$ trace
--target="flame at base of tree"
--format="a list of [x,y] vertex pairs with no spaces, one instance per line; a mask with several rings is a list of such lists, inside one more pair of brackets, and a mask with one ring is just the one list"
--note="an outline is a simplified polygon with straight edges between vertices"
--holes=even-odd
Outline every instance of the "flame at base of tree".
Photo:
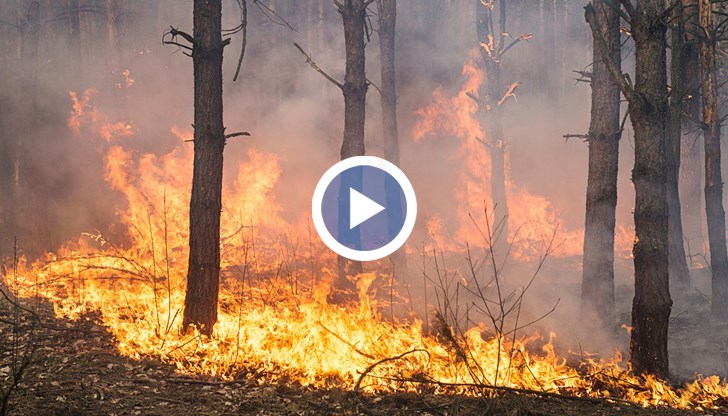
[[[74,129],[105,140],[106,180],[126,198],[127,206],[118,213],[127,230],[129,244],[118,248],[97,235],[88,235],[33,264],[21,263],[5,284],[22,297],[40,296],[51,301],[58,316],[75,319],[88,312],[98,313],[103,324],[114,335],[120,353],[133,358],[152,357],[174,364],[181,373],[212,376],[226,379],[250,377],[260,382],[293,381],[316,387],[357,387],[369,392],[420,391],[424,385],[433,393],[495,394],[494,386],[559,394],[630,401],[643,406],[669,406],[679,408],[728,408],[728,386],[715,377],[699,378],[679,389],[654,378],[633,376],[624,368],[620,354],[609,360],[586,360],[578,369],[556,354],[552,335],[547,341],[538,335],[516,337],[485,337],[486,328],[480,324],[458,333],[444,324],[436,334],[426,334],[421,321],[393,321],[382,318],[373,281],[387,276],[372,273],[356,276],[359,302],[345,307],[328,304],[329,282],[334,279],[334,259],[325,255],[321,242],[309,240],[309,253],[292,255],[278,235],[290,229],[288,239],[305,238],[307,227],[286,224],[271,192],[282,172],[275,156],[251,150],[232,185],[226,188],[222,224],[223,268],[218,321],[213,337],[180,333],[186,277],[188,200],[192,155],[188,145],[161,157],[129,151],[120,143],[133,128],[119,124],[111,128],[107,119],[76,96],[70,124]],[[436,221],[427,225],[436,232]]]
[[252,377],[260,382],[293,381],[312,386],[350,388],[356,385],[369,392],[420,391],[424,383],[435,393],[494,394],[493,386],[569,395],[631,401],[639,405],[707,409],[727,406],[728,386],[717,377],[700,377],[679,389],[655,378],[629,375],[619,354],[609,360],[587,360],[579,368],[569,365],[555,353],[552,337],[546,341],[538,334],[512,340],[507,337],[485,339],[483,327],[472,327],[462,337],[424,334],[421,321],[391,323],[381,317],[371,284],[378,276],[370,274],[358,275],[359,303],[345,307],[330,305],[326,300],[332,273],[321,271],[326,278],[315,283],[299,282],[298,288],[289,280],[276,276],[250,284],[246,276],[273,273],[271,269],[251,261],[243,267],[241,279],[226,278],[221,289],[219,321],[212,339],[196,334],[180,335],[181,310],[184,299],[184,271],[178,266],[171,268],[169,276],[153,276],[151,259],[135,257],[134,251],[121,252],[105,245],[101,239],[87,236],[86,245],[30,267],[21,266],[13,288],[22,296],[39,295],[53,302],[57,315],[74,319],[86,312],[99,312],[102,322],[114,336],[120,353],[133,358],[152,357],[174,364],[181,373],[219,377],[225,379]]

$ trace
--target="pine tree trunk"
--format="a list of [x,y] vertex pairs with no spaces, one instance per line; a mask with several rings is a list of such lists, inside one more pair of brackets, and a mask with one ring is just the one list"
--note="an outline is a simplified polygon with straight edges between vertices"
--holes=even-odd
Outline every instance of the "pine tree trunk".
[[[497,40],[493,40],[493,49],[496,55],[487,51],[481,47],[481,52],[485,70],[485,93],[480,95],[487,103],[487,108],[481,108],[481,112],[484,116],[482,122],[486,127],[486,137],[490,144],[491,166],[491,185],[494,219],[494,224],[502,224],[502,228],[496,231],[497,236],[496,245],[501,247],[500,252],[504,252],[504,247],[509,237],[508,210],[506,191],[506,168],[505,163],[506,145],[503,132],[503,110],[499,102],[505,92],[501,77],[501,58],[498,51],[502,48],[503,37],[490,33],[489,21],[494,10],[486,6],[479,0],[476,0],[477,33],[479,42],[487,44],[493,35]],[[498,2],[499,8],[499,28],[497,32],[506,33],[506,0],[502,0]]]
[[221,0],[194,0],[193,22],[194,109],[194,161],[192,191],[190,206],[190,247],[185,304],[182,328],[186,332],[191,325],[197,327],[202,333],[210,335],[217,320],[220,262],[220,218],[222,207],[223,152],[225,144],[223,120],[222,67],[224,46],[221,36]]
[[79,0],[69,0],[69,7],[68,27],[69,33],[69,46],[68,50],[70,59],[69,58],[71,69],[73,74],[71,84],[71,91],[80,92],[84,85],[83,80],[84,79],[83,72],[84,68],[82,58],[81,50]]
[[[589,155],[584,248],[581,306],[584,322],[596,329],[612,329],[616,323],[614,283],[614,237],[616,217],[618,160],[620,134],[620,90],[610,75],[595,39],[593,58],[591,85],[592,90],[591,103],[591,119],[589,131]],[[604,0],[596,0],[594,4],[601,31],[606,42],[610,58],[616,65],[621,66],[620,40],[620,17]]]
[[17,103],[19,109],[17,123],[19,129],[15,131],[17,135],[16,142],[15,179],[16,211],[18,224],[22,230],[21,240],[25,238],[24,245],[29,258],[36,258],[49,248],[50,234],[48,230],[46,192],[39,174],[40,167],[33,167],[37,160],[37,152],[44,153],[38,134],[38,112],[37,97],[38,75],[38,54],[41,23],[40,18],[40,1],[31,1],[21,10],[22,14],[19,28],[21,32],[20,75],[20,88]]
[[[396,0],[377,0],[377,7],[379,18],[379,31],[381,63],[381,91],[380,95],[382,111],[382,115],[384,150],[385,159],[399,166],[400,162],[400,150],[398,137],[395,59]],[[404,212],[400,208],[402,203],[397,186],[388,181],[385,186],[392,189],[386,189],[386,202],[390,236],[394,236],[400,230],[394,225],[403,223]],[[394,268],[395,276],[407,276],[407,268],[406,253],[404,247],[390,255]]]
[[668,271],[669,262],[668,247],[668,214],[666,181],[667,169],[666,157],[668,104],[667,99],[666,27],[660,16],[664,13],[664,0],[642,0],[637,3],[636,14],[631,25],[636,46],[635,57],[635,96],[629,99],[629,109],[634,132],[635,154],[635,163],[632,175],[636,198],[634,215],[636,235],[633,251],[635,271],[635,292],[632,308],[632,327],[630,346],[630,361],[636,373],[650,373],[663,378],[669,376],[668,343],[668,324],[672,302],[670,297]]
[[682,119],[683,136],[681,142],[682,161],[680,171],[680,190],[684,231],[684,236],[690,250],[688,254],[703,253],[703,228],[705,224],[703,173],[704,165],[703,148],[703,141],[696,138],[694,132],[698,127],[695,121],[700,119],[701,109],[701,79],[699,61],[699,49],[695,35],[698,31],[697,0],[682,0],[683,22],[685,29],[685,43],[682,50],[680,75],[682,76],[686,98],[684,111],[689,116]]
[[700,38],[700,63],[702,79],[703,112],[705,159],[705,196],[712,279],[712,303],[711,308],[713,315],[717,318],[724,319],[728,318],[728,252],[726,246],[726,237],[725,214],[723,206],[723,199],[721,167],[720,122],[718,111],[718,101],[717,90],[715,24],[713,18],[710,0],[699,0],[699,7],[700,25],[705,34]]
[[[342,160],[356,156],[365,155],[364,138],[366,97],[368,86],[365,71],[365,32],[366,2],[362,0],[343,0],[339,9],[342,18],[344,28],[346,59],[345,81],[342,88],[345,102],[345,115],[343,139],[340,155]],[[362,263],[338,256],[339,288],[348,290],[353,288],[346,276],[355,275],[362,272]],[[359,241],[359,227],[349,230],[349,217],[341,214],[338,225],[340,241]],[[342,198],[340,199],[339,212],[348,212],[349,208],[348,196],[350,187],[361,189],[361,177],[352,177],[350,182],[342,180],[341,184]]]
[[684,42],[684,25],[682,21],[682,11],[680,7],[676,7],[673,14],[679,28],[671,32],[671,87],[669,115],[668,144],[666,148],[667,165],[668,222],[669,232],[670,280],[673,287],[680,289],[679,293],[690,286],[690,277],[687,265],[685,250],[681,209],[679,191],[679,174],[681,158],[682,118],[683,103],[686,96],[683,75],[681,74]]

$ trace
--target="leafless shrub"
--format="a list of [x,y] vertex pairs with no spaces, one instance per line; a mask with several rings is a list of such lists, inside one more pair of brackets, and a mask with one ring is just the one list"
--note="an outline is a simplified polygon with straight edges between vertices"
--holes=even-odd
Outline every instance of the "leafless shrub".
[[[486,387],[496,387],[508,381],[514,362],[528,365],[515,358],[524,352],[519,350],[517,341],[522,330],[535,324],[554,312],[558,302],[548,311],[535,319],[524,322],[522,314],[525,295],[532,286],[547,259],[558,246],[556,242],[557,226],[550,235],[543,237],[544,249],[529,279],[519,288],[507,290],[504,284],[505,276],[504,270],[521,227],[516,230],[514,236],[507,244],[501,244],[498,240],[505,237],[503,232],[506,220],[495,221],[486,208],[484,225],[480,224],[471,216],[473,223],[482,239],[480,248],[475,249],[470,244],[466,244],[465,267],[458,269],[448,269],[443,252],[433,251],[434,276],[425,271],[425,278],[434,286],[436,309],[433,327],[434,332],[451,351],[457,360],[464,364],[472,380],[471,384]],[[481,327],[481,337],[494,340],[497,344],[498,351],[506,351],[505,355],[501,353],[497,354],[495,366],[495,376],[488,377],[478,361],[473,359],[474,353],[465,333],[473,327]],[[505,247],[500,253],[496,247]]]
[[32,362],[34,353],[37,347],[36,336],[36,330],[38,319],[36,312],[22,304],[17,294],[13,295],[9,287],[16,282],[17,274],[18,253],[16,240],[14,244],[14,253],[11,273],[4,273],[0,282],[0,415],[8,414],[11,408],[10,399],[14,392],[18,390],[20,382],[24,378],[27,369]]

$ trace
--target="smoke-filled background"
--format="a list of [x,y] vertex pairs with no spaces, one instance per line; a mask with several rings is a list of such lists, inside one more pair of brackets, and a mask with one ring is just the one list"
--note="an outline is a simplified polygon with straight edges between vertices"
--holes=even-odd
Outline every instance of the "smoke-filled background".
[[[0,178],[1,182],[0,257],[13,256],[15,237],[21,254],[33,259],[72,243],[84,232],[98,232],[119,246],[128,245],[127,228],[118,217],[128,202],[108,168],[111,150],[120,146],[135,167],[191,151],[192,93],[192,63],[185,50],[161,43],[164,31],[171,26],[191,33],[192,2],[125,0],[0,0]],[[531,234],[514,247],[513,266],[504,273],[517,286],[532,273],[545,246],[541,244],[555,228],[558,245],[528,296],[526,315],[536,319],[559,302],[555,312],[539,324],[543,331],[557,330],[561,340],[574,350],[582,344],[605,353],[626,343],[627,330],[619,341],[579,333],[579,299],[588,148],[580,139],[564,140],[565,133],[585,134],[588,128],[590,87],[573,70],[588,70],[591,60],[591,38],[583,17],[583,1],[563,0],[510,0],[507,31],[511,38],[533,32],[533,38],[512,48],[503,59],[503,84],[522,83],[505,107],[504,124],[508,153],[508,188],[513,229],[522,225]],[[343,81],[345,55],[341,18],[331,0],[288,1],[264,0],[248,3],[247,45],[239,79],[232,81],[240,52],[241,34],[235,34],[224,52],[224,118],[227,132],[248,131],[252,136],[229,139],[225,152],[225,179],[227,187],[246,186],[245,178],[268,173],[276,180],[260,189],[267,197],[263,210],[257,212],[286,235],[286,227],[308,223],[312,190],[323,171],[338,160],[343,128],[343,98],[340,91],[311,68],[292,44],[297,41],[323,70]],[[415,187],[419,206],[417,225],[408,243],[409,273],[404,278],[414,296],[421,296],[423,273],[432,273],[432,252],[448,251],[454,269],[461,267],[465,244],[480,245],[467,213],[478,219],[489,204],[487,150],[465,132],[462,119],[447,129],[454,113],[468,118],[466,88],[483,71],[478,51],[474,0],[408,0],[397,4],[396,63],[401,166]],[[630,180],[633,152],[629,122],[620,147],[619,197],[617,211],[616,275],[619,316],[628,326],[632,279],[631,260],[633,188]],[[379,65],[376,16],[372,16],[367,55],[367,76],[372,83],[367,96],[366,154],[383,156],[378,85]],[[678,352],[672,362],[679,372],[727,373],[699,353],[687,360]],[[233,28],[242,22],[237,0],[223,1],[223,28]],[[699,224],[689,250],[698,278],[704,252]],[[191,158],[188,163],[165,164],[167,175],[187,177],[192,170]],[[87,120],[100,118],[117,127],[111,132],[88,127]],[[631,44],[624,42],[625,70],[631,70]],[[440,120],[434,128],[425,128],[428,116]],[[677,303],[672,316],[692,307]],[[30,17],[38,6],[38,20]],[[421,316],[422,307],[412,307]]]

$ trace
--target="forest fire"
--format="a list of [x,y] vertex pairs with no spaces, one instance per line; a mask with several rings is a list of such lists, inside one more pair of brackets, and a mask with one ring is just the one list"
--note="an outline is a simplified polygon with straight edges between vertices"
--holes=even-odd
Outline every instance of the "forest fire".
[[[128,231],[129,247],[115,247],[99,235],[87,235],[58,252],[32,264],[22,263],[8,285],[21,296],[40,296],[53,302],[57,316],[75,319],[87,313],[99,313],[102,324],[115,336],[119,352],[132,358],[155,357],[175,365],[180,373],[226,378],[253,377],[271,382],[284,379],[318,387],[346,386],[373,392],[420,389],[424,384],[441,393],[483,394],[483,386],[492,386],[488,394],[499,392],[499,388],[572,396],[624,400],[640,405],[704,409],[721,408],[728,395],[728,386],[715,377],[700,378],[678,389],[656,378],[629,375],[620,353],[610,360],[585,358],[576,366],[556,354],[552,336],[487,337],[488,329],[483,323],[457,334],[443,321],[439,332],[425,333],[422,321],[385,320],[374,281],[387,277],[378,272],[357,275],[358,302],[344,307],[326,301],[334,275],[324,266],[330,263],[317,242],[305,259],[294,259],[275,237],[285,228],[289,233],[297,227],[286,223],[276,215],[276,204],[270,194],[281,172],[274,156],[251,150],[232,187],[228,188],[223,219],[223,277],[219,320],[212,339],[197,333],[180,335],[185,282],[184,263],[187,256],[186,205],[192,152],[181,145],[162,157],[125,150],[123,142],[133,127],[120,128],[94,107],[88,91],[82,104],[74,97],[69,126],[110,143],[104,154],[107,184],[123,194],[128,205],[119,214]],[[292,273],[290,263],[303,260],[311,265]],[[544,198],[530,196],[528,200],[548,206]],[[189,135],[173,127],[183,144]]]
[[682,0],[670,6],[655,0],[539,2],[516,0],[426,0],[398,5],[396,0],[247,1],[193,0],[189,9],[166,1],[77,0],[59,3],[19,0],[0,5],[0,38],[0,316],[0,414],[410,414],[560,414],[688,414],[728,412],[728,259],[720,155],[725,55],[722,50],[728,19],[723,1]]

